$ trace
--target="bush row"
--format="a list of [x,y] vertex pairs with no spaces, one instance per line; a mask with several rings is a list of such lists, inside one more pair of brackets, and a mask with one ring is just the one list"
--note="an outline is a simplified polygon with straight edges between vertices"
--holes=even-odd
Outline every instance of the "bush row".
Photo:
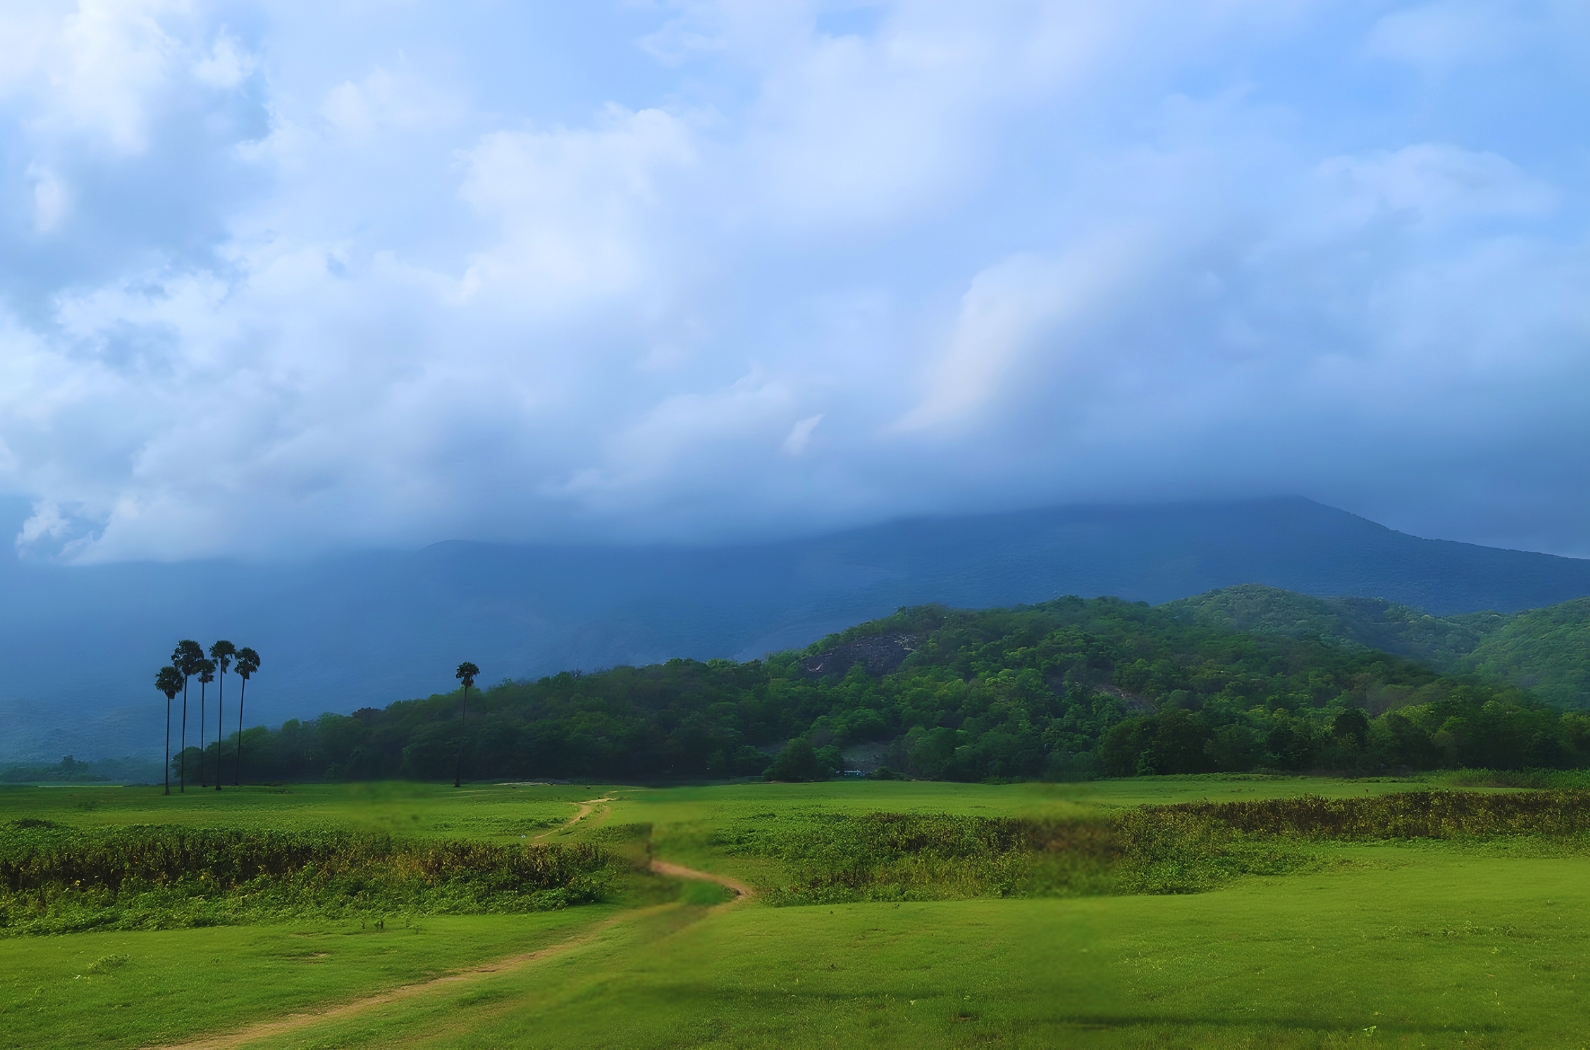
[[52,932],[96,928],[138,928],[220,924],[303,914],[398,913],[457,913],[538,910],[597,899],[622,866],[604,850],[588,844],[501,845],[459,840],[412,840],[346,831],[272,831],[143,826],[114,829],[74,829],[27,821],[0,828],[0,932]]
[[768,896],[773,903],[790,904],[857,900],[977,896],[1197,892],[1244,874],[1278,874],[1325,863],[1308,844],[1331,840],[1347,841],[1476,838],[1520,835],[1582,837],[1590,828],[1590,793],[1578,791],[1515,793],[1427,791],[1348,799],[1303,798],[1150,806],[1096,819],[1052,820],[913,814],[834,815],[746,820],[721,836],[717,844],[728,851],[776,858],[784,863],[787,881]]

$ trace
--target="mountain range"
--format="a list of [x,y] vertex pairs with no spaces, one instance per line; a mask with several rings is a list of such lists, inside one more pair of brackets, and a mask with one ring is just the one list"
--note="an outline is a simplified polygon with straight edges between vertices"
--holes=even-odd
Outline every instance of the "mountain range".
[[[1384,638],[1504,675],[1526,646],[1486,647],[1474,638],[1507,638],[1513,620],[1463,618],[1482,613],[1509,614],[1590,596],[1590,561],[1414,537],[1302,498],[1213,503],[1075,507],[899,521],[804,539],[720,546],[518,546],[449,541],[417,551],[358,552],[287,564],[211,561],[70,566],[0,558],[0,761],[159,755],[164,703],[151,684],[177,638],[228,639],[260,650],[264,666],[249,687],[250,724],[373,706],[453,688],[451,669],[464,658],[481,665],[486,682],[685,657],[751,659],[908,606],[934,602],[964,608],[1007,606],[1072,594],[1164,603],[1242,584],[1260,584],[1309,596],[1381,599],[1382,613],[1358,617],[1330,604],[1298,615],[1329,619],[1343,639]],[[1392,630],[1393,605],[1453,623]],[[1208,605],[1201,615],[1244,616],[1238,602],[1222,612]]]

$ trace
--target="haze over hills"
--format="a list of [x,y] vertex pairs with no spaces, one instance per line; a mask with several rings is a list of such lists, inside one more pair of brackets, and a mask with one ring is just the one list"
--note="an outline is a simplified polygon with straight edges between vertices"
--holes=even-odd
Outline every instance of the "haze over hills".
[[705,548],[508,546],[453,542],[410,553],[362,553],[291,565],[249,565],[221,561],[79,567],[0,560],[0,714],[7,722],[0,760],[158,754],[163,701],[149,683],[177,637],[224,638],[259,649],[265,664],[248,692],[251,724],[372,706],[452,688],[451,667],[467,657],[484,667],[486,681],[687,656],[751,659],[908,606],[933,602],[971,609],[1039,601],[1066,594],[1113,595],[1157,604],[1237,584],[1258,583],[1312,595],[1375,597],[1441,615],[1530,609],[1590,594],[1590,561],[1416,538],[1305,499],[1284,499],[1131,507],[1075,507],[891,523],[807,539]]

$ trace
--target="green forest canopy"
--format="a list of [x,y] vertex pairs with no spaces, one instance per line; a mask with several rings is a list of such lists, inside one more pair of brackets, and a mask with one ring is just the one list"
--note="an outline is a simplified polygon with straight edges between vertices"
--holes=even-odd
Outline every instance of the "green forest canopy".
[[1537,698],[1560,708],[1590,709],[1590,597],[1510,614],[1484,612],[1441,617],[1377,598],[1319,598],[1260,585],[1242,585],[1170,603],[1163,608],[1214,628],[1286,635],[1297,638],[1315,636],[1404,656],[1445,673],[1469,673],[1530,689]]
[[1547,707],[1523,689],[1471,676],[1458,677],[1321,632],[1298,636],[1275,630],[1237,630],[1196,607],[1063,598],[1039,605],[984,611],[915,607],[762,661],[688,660],[499,684],[472,699],[466,724],[455,693],[249,731],[243,740],[252,777],[268,780],[450,777],[462,747],[467,777],[499,779],[697,779],[763,775],[783,747],[777,775],[792,778],[826,775],[849,750],[911,776],[962,780],[1255,770],[1414,770],[1463,766],[1501,768],[1590,766],[1590,716]]

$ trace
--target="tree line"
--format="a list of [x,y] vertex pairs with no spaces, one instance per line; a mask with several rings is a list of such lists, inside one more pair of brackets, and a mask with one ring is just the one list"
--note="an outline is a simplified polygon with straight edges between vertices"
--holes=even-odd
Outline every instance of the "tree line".
[[974,612],[923,606],[831,636],[811,647],[750,662],[686,660],[502,683],[478,693],[471,721],[454,693],[248,731],[256,774],[271,780],[463,777],[642,780],[825,776],[847,761],[933,779],[1056,778],[1258,770],[1404,771],[1465,766],[1502,769],[1590,767],[1590,716],[1549,708],[1521,689],[1466,676],[1444,675],[1406,659],[1321,637],[1293,638],[1210,627],[1172,610],[1112,599],[1065,598],[1040,605]]
[[172,706],[179,692],[182,696],[179,757],[176,763],[179,779],[179,792],[185,793],[189,751],[186,741],[188,718],[188,686],[190,679],[197,678],[200,684],[200,744],[198,762],[201,789],[207,787],[208,761],[205,688],[219,677],[217,702],[214,787],[217,792],[222,789],[221,755],[223,732],[225,675],[230,668],[240,679],[236,742],[234,753],[234,786],[241,785],[242,767],[243,715],[247,683],[260,666],[260,655],[250,647],[237,648],[231,641],[220,640],[210,645],[208,657],[198,641],[183,639],[176,644],[169,664],[156,673],[155,686],[166,698],[164,793],[169,796],[173,763],[170,755]]

